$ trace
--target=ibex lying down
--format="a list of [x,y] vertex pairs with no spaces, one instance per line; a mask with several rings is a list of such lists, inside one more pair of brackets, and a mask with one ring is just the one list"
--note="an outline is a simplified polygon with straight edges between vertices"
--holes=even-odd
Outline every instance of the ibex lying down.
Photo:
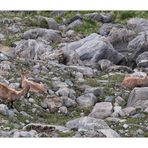
[[13,102],[17,100],[22,96],[23,96],[28,93],[28,92],[30,88],[30,86],[26,84],[26,88],[25,86],[22,90],[18,91],[2,83],[0,83],[0,98],[5,101],[8,102],[8,106],[9,104],[12,109],[13,107]]
[[122,85],[126,87],[131,89],[135,87],[141,87],[148,86],[148,77],[146,76],[142,78],[138,77],[130,76],[125,76],[124,80],[122,81]]
[[21,83],[23,84],[21,84],[23,89],[24,87],[25,89],[26,85],[29,85],[30,87],[30,91],[38,93],[47,94],[48,93],[47,90],[48,92],[48,87],[46,85],[34,82],[27,79],[28,72],[22,72],[21,75],[21,79],[22,79]]

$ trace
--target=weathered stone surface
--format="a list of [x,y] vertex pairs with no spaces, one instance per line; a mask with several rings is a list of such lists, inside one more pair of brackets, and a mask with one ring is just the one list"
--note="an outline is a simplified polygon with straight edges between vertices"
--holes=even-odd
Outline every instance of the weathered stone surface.
[[83,16],[93,20],[94,22],[94,20],[104,22],[102,23],[107,23],[112,22],[112,18],[113,20],[112,16],[113,18],[112,13],[108,13],[102,12],[100,13],[96,12],[95,12],[93,13],[86,14]]
[[9,116],[9,111],[8,107],[4,104],[0,104],[0,114],[7,116]]
[[57,30],[59,29],[59,25],[58,24],[55,20],[55,19],[42,16],[37,16],[37,17],[39,24],[42,28],[46,28],[50,29]]
[[105,71],[108,70],[109,67],[113,65],[114,64],[110,61],[106,59],[101,59],[103,60],[98,61],[98,65],[99,65],[101,70]]
[[89,93],[87,94],[85,94],[77,98],[76,99],[77,102],[79,106],[83,108],[90,107],[91,107],[96,103],[97,99],[94,95],[95,94]]
[[65,88],[61,88],[55,93],[59,96],[66,96],[73,99],[76,99],[76,92],[72,89],[70,89],[66,87]]
[[128,42],[132,40],[135,36],[135,32],[131,30],[128,30],[124,28],[112,28],[112,29],[109,34],[107,38],[110,43],[112,43],[113,47],[118,51],[126,51],[127,49]]
[[127,23],[128,27],[134,30],[136,31],[134,32],[139,32],[148,30],[148,20],[143,18],[133,18],[127,21]]
[[146,52],[148,51],[144,52],[137,57],[136,62],[137,66],[142,67],[148,67],[147,63],[148,65],[148,52]]
[[110,32],[112,28],[123,28],[123,25],[119,24],[105,23],[100,27],[99,31],[100,35],[105,36],[107,36]]
[[50,112],[54,112],[58,111],[58,109],[62,106],[63,102],[62,102],[61,98],[60,98],[56,96],[49,96],[51,97],[47,97],[42,103],[41,101],[41,106],[46,109],[48,108]]
[[66,127],[69,127],[67,128],[78,130],[78,132],[76,136],[74,137],[119,137],[119,136],[116,132],[109,128],[109,127],[104,120],[100,119],[96,119],[91,117],[83,117],[79,118],[69,121],[66,123]]
[[121,110],[125,113],[126,116],[134,115],[136,112],[136,108],[132,107],[127,107]]
[[110,116],[113,110],[113,107],[111,103],[109,102],[103,102],[99,103],[96,103],[92,111],[89,115],[91,117],[102,119],[107,117]]
[[97,119],[90,117],[85,116],[85,117],[78,118],[73,120],[71,120],[66,123],[66,127],[68,127],[70,129],[74,129],[81,130],[79,129],[91,130],[104,129],[108,129],[109,127],[104,120],[100,119]]
[[130,107],[132,107],[144,109],[147,107],[148,103],[148,96],[147,98],[148,94],[148,87],[143,87],[139,88],[134,88],[131,92],[128,99],[127,106],[128,107],[132,106]]
[[100,96],[104,95],[105,89],[104,91],[104,87],[89,87],[85,89],[84,94],[91,93],[92,93],[96,96],[98,96],[96,97]]
[[74,21],[68,25],[68,29],[72,29],[76,27],[79,27],[83,25],[83,22],[79,19],[78,19]]
[[59,42],[61,39],[61,35],[60,31],[49,29],[37,28],[35,29],[31,29],[25,32],[24,31],[23,38],[26,39],[42,39],[49,42]]
[[85,38],[75,42],[70,43],[63,47],[62,50],[67,50],[65,49],[71,50],[75,50],[78,54],[80,57],[80,58],[82,61],[85,60],[93,62],[96,62],[102,59],[107,59],[111,61],[116,64],[120,62],[120,61],[124,59],[124,56],[116,51],[108,41],[103,37],[97,34],[93,33]]
[[119,96],[115,98],[115,102],[118,104],[120,105],[118,106],[124,106],[126,103],[124,99],[121,97]]
[[27,40],[21,40],[15,48],[15,55],[16,55],[22,58],[34,59],[38,60],[36,59],[46,59],[47,56],[47,59],[50,52],[51,50],[52,52],[52,47],[49,45],[41,41],[37,41],[33,39],[29,39]]
[[63,105],[67,107],[75,107],[77,105],[76,101],[68,97],[64,96],[60,98],[63,100]]

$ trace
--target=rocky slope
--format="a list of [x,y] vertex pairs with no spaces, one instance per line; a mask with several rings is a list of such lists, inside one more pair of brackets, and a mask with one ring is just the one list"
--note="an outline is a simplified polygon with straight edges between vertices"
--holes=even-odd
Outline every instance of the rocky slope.
[[29,79],[36,82],[48,85],[48,95],[44,95],[30,92],[25,96],[21,97],[21,99],[14,102],[14,109],[9,108],[6,102],[0,101],[0,137],[148,137],[148,87],[137,87],[132,90],[123,87],[121,83],[126,73],[138,76],[143,76],[147,75],[148,69],[148,20],[143,18],[128,18],[125,23],[117,23],[112,12],[63,12],[56,11],[54,12],[46,12],[45,15],[40,12],[1,12],[0,17],[0,82],[18,90],[21,89],[21,71],[26,69],[29,73]]

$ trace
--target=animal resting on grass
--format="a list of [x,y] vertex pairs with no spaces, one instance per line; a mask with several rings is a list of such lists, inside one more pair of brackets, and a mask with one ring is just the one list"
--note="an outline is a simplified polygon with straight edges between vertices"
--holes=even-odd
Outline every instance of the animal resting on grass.
[[126,87],[127,88],[131,89],[135,87],[141,87],[148,86],[148,77],[146,76],[142,78],[138,77],[130,76],[125,76],[124,80],[122,81],[122,85]]

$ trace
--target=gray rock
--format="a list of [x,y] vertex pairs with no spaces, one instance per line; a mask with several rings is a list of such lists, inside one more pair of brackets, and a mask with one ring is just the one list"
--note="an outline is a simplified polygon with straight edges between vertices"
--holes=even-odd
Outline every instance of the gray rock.
[[32,137],[36,137],[37,132],[33,130],[29,131],[18,131],[14,132],[13,137],[17,138],[20,137],[29,137],[27,138]]
[[93,77],[95,74],[94,70],[92,68],[85,66],[67,66],[67,69],[69,69],[79,72],[81,72],[84,76]]
[[71,37],[75,36],[75,31],[73,30],[69,30],[66,32],[66,36]]
[[148,106],[147,106],[144,111],[144,112],[148,113]]
[[20,87],[20,83],[11,83],[9,86],[12,88],[17,89]]
[[91,107],[96,103],[97,99],[94,95],[95,94],[89,93],[87,94],[85,94],[77,98],[76,99],[76,100],[78,104],[81,108]]
[[124,112],[126,116],[130,116],[136,114],[136,109],[133,107],[127,107],[121,110]]
[[83,117],[79,118],[69,121],[66,123],[66,127],[69,127],[67,128],[78,130],[77,135],[76,133],[75,137],[117,137],[119,136],[116,132],[109,128],[109,127],[104,120],[100,119],[96,119],[91,117]]
[[110,116],[113,110],[113,107],[111,103],[109,102],[103,102],[99,103],[96,103],[92,111],[89,115],[91,117],[102,119],[107,117]]
[[67,114],[68,112],[67,107],[63,106],[62,105],[59,109],[59,113],[63,114]]
[[0,42],[7,40],[6,39],[4,34],[0,33]]
[[112,102],[114,98],[114,96],[106,96],[105,98],[105,102]]
[[76,92],[72,89],[66,87],[64,88],[60,88],[56,93],[56,95],[61,96],[66,96],[73,99],[76,99]]
[[105,137],[110,138],[116,138],[121,136],[117,133],[117,132],[112,129],[102,129],[100,130],[103,135],[105,135]]
[[50,112],[54,112],[58,111],[58,109],[62,106],[63,102],[64,101],[60,100],[62,99],[56,96],[50,96],[46,98],[46,100],[45,98],[43,102],[41,102],[41,106],[46,109],[48,108]]
[[113,117],[117,117],[121,116],[124,117],[125,115],[123,111],[122,110],[121,106],[115,106],[114,108],[114,112],[110,115]]
[[112,14],[113,13],[100,12],[102,13],[95,12],[93,13],[85,14],[84,17],[86,17],[94,21],[94,20],[104,22],[102,23],[107,23],[112,22],[113,17]]
[[63,106],[70,107],[75,107],[76,105],[76,101],[68,97],[63,96],[63,97],[60,98],[63,100]]
[[63,47],[62,50],[75,50],[78,54],[81,60],[84,60],[93,62],[97,62],[102,59],[107,59],[111,61],[116,64],[120,62],[120,61],[124,59],[124,56],[116,51],[112,46],[107,40],[106,38],[99,35],[95,33],[94,33],[82,39],[81,40],[70,43]]
[[91,93],[93,93],[96,97],[104,95],[105,89],[104,91],[104,87],[89,87],[85,89],[84,94]]
[[[144,45],[147,44],[148,36],[147,38],[148,34],[148,31],[144,31],[146,32],[142,32],[138,34],[135,38],[128,43],[128,48],[130,52],[136,52],[140,49],[143,48]],[[147,51],[146,49],[145,51]]]
[[0,114],[7,116],[9,116],[9,110],[7,106],[8,105],[2,104],[0,104]]
[[112,28],[123,28],[123,25],[119,24],[105,23],[100,27],[99,31],[100,35],[105,36],[107,36],[110,32]]
[[137,57],[136,62],[137,66],[142,67],[148,67],[147,63],[148,65],[148,52],[146,52],[148,51],[144,52]]
[[5,71],[6,70],[7,71],[11,69],[13,67],[11,62],[7,61],[2,61],[0,64],[0,69]]
[[119,96],[115,98],[115,103],[119,104],[119,106],[124,106],[126,103],[124,99],[121,97]]
[[33,59],[37,60],[38,59],[42,59],[42,60],[47,58],[48,59],[49,54],[52,50],[52,47],[51,46],[47,44],[42,41],[38,41],[33,39],[30,39],[26,40],[21,40],[15,48],[14,51],[15,49],[15,55],[20,56],[18,57],[29,59]]
[[0,61],[7,61],[8,59],[8,58],[4,53],[0,53]]
[[127,48],[128,42],[132,40],[135,36],[135,32],[131,30],[128,30],[124,28],[112,28],[112,29],[109,34],[107,38],[109,42],[113,45],[114,49],[121,52],[123,51],[127,51]]
[[79,129],[83,130],[81,129],[88,130],[92,130],[105,129],[109,129],[109,127],[104,120],[100,119],[97,119],[90,117],[85,116],[85,117],[78,118],[73,120],[71,120],[66,123],[66,127],[68,127],[70,129],[74,129],[81,130]]
[[49,29],[37,28],[35,29],[31,29],[25,32],[24,31],[23,38],[26,39],[42,39],[49,42],[59,42],[61,39],[61,33],[60,31]]
[[76,20],[68,25],[68,29],[72,29],[76,27],[79,27],[83,25],[83,22],[79,19]]
[[117,124],[115,123],[121,123],[126,121],[126,119],[122,119],[115,117],[109,117],[104,120],[110,122]]
[[106,71],[109,67],[113,65],[114,64],[110,61],[106,59],[101,59],[103,60],[98,61],[98,65],[99,65],[101,70]]
[[59,26],[57,22],[52,18],[45,17],[43,16],[37,16],[38,22],[40,26],[40,27],[45,28],[56,30],[60,29],[59,28]]
[[140,88],[134,88],[131,92],[128,99],[127,106],[128,107],[132,106],[130,107],[132,107],[144,109],[148,106],[148,96],[147,98],[148,94],[148,87],[142,87]]
[[126,129],[130,126],[128,124],[124,124],[123,127],[125,129]]
[[128,27],[132,29],[136,32],[139,32],[148,30],[148,20],[143,18],[133,18],[127,21],[127,23]]

